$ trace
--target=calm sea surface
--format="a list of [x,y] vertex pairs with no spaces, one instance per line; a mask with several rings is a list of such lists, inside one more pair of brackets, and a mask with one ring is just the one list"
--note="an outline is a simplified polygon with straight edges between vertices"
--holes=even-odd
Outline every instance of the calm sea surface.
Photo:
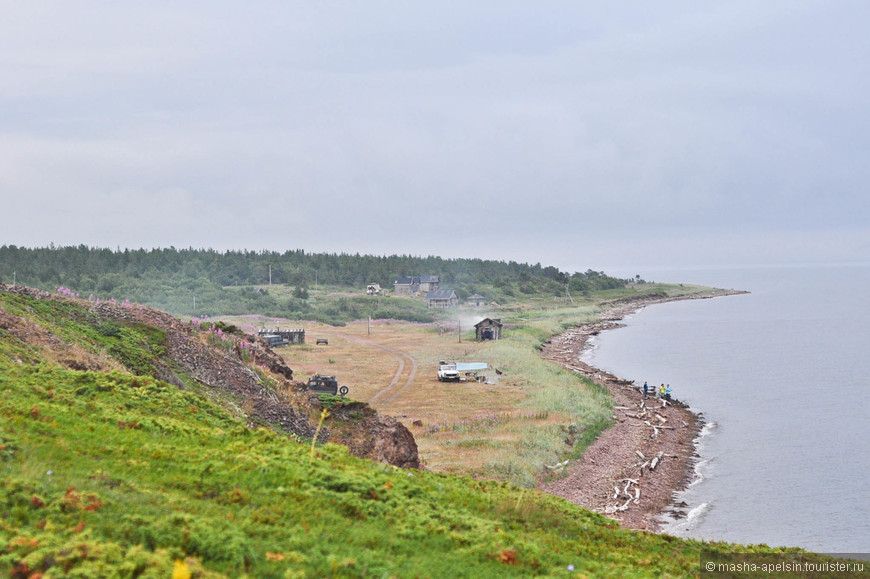
[[649,280],[683,282],[749,290],[752,294],[651,306],[626,319],[627,327],[600,334],[584,361],[641,384],[670,383],[675,396],[703,414],[707,424],[698,443],[697,480],[677,498],[688,503],[686,518],[668,521],[665,531],[680,536],[776,546],[797,546],[820,552],[870,552],[870,266],[789,267],[644,273],[634,271]]

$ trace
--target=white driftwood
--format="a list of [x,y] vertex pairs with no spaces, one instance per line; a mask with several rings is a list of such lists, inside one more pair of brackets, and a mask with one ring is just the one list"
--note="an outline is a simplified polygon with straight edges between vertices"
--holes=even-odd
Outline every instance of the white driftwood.
[[545,463],[545,467],[551,470],[554,470],[563,469],[567,466],[569,461],[565,459],[565,461],[557,463],[554,465],[546,465]]
[[640,493],[641,492],[639,487],[638,486],[635,490],[635,497],[634,501],[636,505],[637,504],[639,503]]
[[641,460],[645,460],[646,458],[644,454],[641,451],[637,450],[635,452]]
[[650,470],[653,471],[661,462],[664,454],[661,450],[653,459],[650,465]]

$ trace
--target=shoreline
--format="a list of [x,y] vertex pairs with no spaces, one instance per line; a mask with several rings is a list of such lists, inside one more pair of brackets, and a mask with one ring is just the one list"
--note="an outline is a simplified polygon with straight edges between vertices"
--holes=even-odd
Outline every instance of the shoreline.
[[662,532],[662,515],[680,518],[686,514],[678,510],[687,506],[683,503],[675,505],[675,494],[688,486],[694,478],[694,467],[697,461],[696,441],[704,424],[704,418],[679,400],[664,401],[651,395],[644,399],[641,386],[582,362],[579,357],[588,347],[589,338],[603,331],[624,327],[620,320],[650,305],[695,299],[703,299],[748,293],[735,290],[720,290],[712,293],[670,297],[658,297],[614,302],[601,312],[597,321],[586,323],[549,338],[543,345],[542,357],[588,378],[608,391],[613,401],[612,426],[603,431],[578,459],[569,463],[560,474],[554,470],[539,481],[538,488],[613,519],[625,528],[655,532]]

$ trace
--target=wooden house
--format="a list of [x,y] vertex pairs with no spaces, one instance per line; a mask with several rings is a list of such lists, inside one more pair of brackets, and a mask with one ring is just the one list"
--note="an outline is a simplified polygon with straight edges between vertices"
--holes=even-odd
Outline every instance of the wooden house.
[[503,325],[500,319],[486,318],[476,324],[475,323],[476,341],[493,340],[497,340],[501,338]]
[[454,290],[434,290],[429,292],[428,292],[426,297],[429,308],[444,308],[455,307],[460,302]]
[[434,291],[439,289],[440,281],[439,276],[433,276],[415,276],[398,278],[394,282],[394,291],[396,295],[411,295],[420,292],[427,292]]
[[419,291],[426,292],[435,291],[439,289],[440,281],[439,276],[434,276],[430,275],[428,276],[420,276]]
[[472,306],[477,307],[486,305],[486,298],[479,294],[475,294],[468,298],[467,303]]
[[405,277],[399,278],[394,281],[394,293],[397,295],[411,295],[420,291],[420,276],[414,277]]

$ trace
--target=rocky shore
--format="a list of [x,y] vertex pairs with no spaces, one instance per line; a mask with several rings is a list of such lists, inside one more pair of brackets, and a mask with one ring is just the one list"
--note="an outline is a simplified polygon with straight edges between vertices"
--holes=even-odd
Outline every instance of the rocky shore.
[[[661,529],[660,515],[671,510],[679,517],[681,505],[674,505],[674,494],[691,483],[696,456],[695,440],[703,424],[703,419],[678,400],[665,401],[655,397],[654,393],[644,398],[642,384],[636,384],[585,364],[579,358],[590,337],[606,330],[621,327],[620,320],[648,305],[688,299],[703,299],[745,292],[725,290],[712,293],[680,297],[652,296],[643,299],[613,302],[602,313],[597,321],[574,328],[551,338],[544,344],[542,356],[590,379],[608,390],[613,398],[613,426],[604,431],[586,450],[581,459],[569,463],[563,470],[555,469],[541,481],[539,487],[543,490],[614,519],[624,527],[640,530],[657,531]],[[653,391],[659,384],[650,384]]]

